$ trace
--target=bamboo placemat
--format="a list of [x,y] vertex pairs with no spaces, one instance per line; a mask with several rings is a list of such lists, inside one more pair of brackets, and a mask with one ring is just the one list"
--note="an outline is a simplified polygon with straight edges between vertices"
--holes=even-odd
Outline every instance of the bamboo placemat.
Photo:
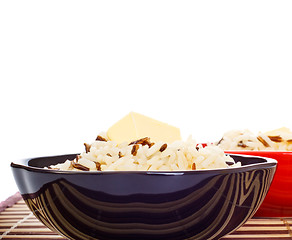
[[[10,204],[2,205],[2,212],[0,212],[0,239],[20,240],[43,239],[51,240],[58,239],[65,239],[50,230],[37,220],[27,207],[22,199],[20,199],[14,204]],[[236,231],[220,239],[223,240],[228,240],[232,239],[239,240],[261,240],[265,239],[269,240],[272,239],[276,240],[292,239],[292,218],[283,219],[279,218],[267,219],[269,218],[253,218]]]

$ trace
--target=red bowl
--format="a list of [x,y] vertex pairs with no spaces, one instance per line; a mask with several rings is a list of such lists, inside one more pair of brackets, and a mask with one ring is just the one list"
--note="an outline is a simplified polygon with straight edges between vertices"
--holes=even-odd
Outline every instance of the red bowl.
[[276,151],[261,151],[235,150],[231,151],[232,150],[224,152],[231,153],[249,155],[253,155],[265,157],[272,158],[278,161],[277,169],[273,180],[269,190],[263,202],[258,210],[255,215],[259,217],[292,217],[292,152]]

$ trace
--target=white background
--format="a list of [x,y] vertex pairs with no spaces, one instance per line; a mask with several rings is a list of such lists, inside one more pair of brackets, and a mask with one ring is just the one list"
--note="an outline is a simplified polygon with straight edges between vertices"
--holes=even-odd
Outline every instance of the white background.
[[15,159],[55,154],[83,152],[83,142],[92,142],[98,133],[106,130],[115,122],[132,110],[181,128],[183,139],[190,134],[199,142],[219,140],[225,131],[240,128],[247,128],[255,132],[265,131],[284,126],[292,128],[291,117],[291,88],[289,84],[292,78],[292,1],[251,0],[237,1],[200,1],[162,0],[76,1],[53,0],[47,1],[25,1],[1,0],[0,5],[0,75],[1,85],[0,102],[1,106],[0,131],[1,160],[0,175],[0,201],[17,191],[10,168],[10,162]]

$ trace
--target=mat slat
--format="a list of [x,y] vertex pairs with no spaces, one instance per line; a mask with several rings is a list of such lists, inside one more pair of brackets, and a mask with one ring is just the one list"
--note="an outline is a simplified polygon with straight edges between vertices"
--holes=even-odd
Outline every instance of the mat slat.
[[[20,200],[11,207],[6,208],[3,212],[0,213],[0,239],[20,240],[39,239],[53,240],[56,239],[60,240],[65,239],[50,230],[46,227],[33,216],[23,200]],[[236,231],[220,239],[223,240],[228,240],[232,239],[239,240],[281,240],[288,239],[292,240],[292,218],[281,219],[279,218],[253,218]]]
[[[66,239],[58,235],[51,236],[45,235],[7,235],[2,238],[2,239],[19,240],[19,239],[24,240],[36,239],[40,239],[41,240],[41,239],[52,240],[56,239],[60,240],[61,239]],[[1,234],[0,236],[1,238]]]
[[254,240],[263,239],[270,240],[270,239],[277,240],[275,239],[280,240],[289,239],[291,240],[292,238],[290,234],[247,234],[237,235],[231,234],[226,236],[220,239],[223,240],[228,239],[245,240]]
[[[33,222],[27,223],[28,222],[23,222],[18,225],[18,229],[20,227],[29,227],[42,226],[43,228],[43,224],[39,221],[35,221],[37,222]],[[6,223],[8,222],[1,223],[0,221],[0,229],[5,227],[9,227],[9,228],[11,227],[13,223],[10,222]],[[14,223],[18,223],[16,222],[15,222]]]

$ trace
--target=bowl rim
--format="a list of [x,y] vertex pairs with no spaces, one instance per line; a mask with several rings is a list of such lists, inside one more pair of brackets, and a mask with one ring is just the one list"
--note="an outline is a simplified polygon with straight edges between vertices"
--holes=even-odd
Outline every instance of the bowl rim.
[[180,175],[192,173],[200,174],[207,173],[219,173],[238,172],[269,167],[276,167],[278,162],[277,160],[269,157],[257,156],[253,155],[241,154],[226,153],[227,155],[236,156],[247,158],[251,157],[254,158],[264,159],[267,162],[263,162],[236,167],[224,168],[205,169],[193,170],[187,170],[173,171],[169,170],[161,171],[157,170],[147,171],[135,170],[137,171],[120,171],[116,170],[98,171],[80,171],[64,170],[48,169],[39,167],[29,166],[28,164],[30,160],[37,159],[59,157],[75,155],[77,154],[69,154],[53,155],[37,157],[25,158],[14,161],[11,162],[10,167],[15,168],[36,172],[43,173],[63,174],[70,175],[97,175],[116,174],[120,173],[135,174],[158,175]]

